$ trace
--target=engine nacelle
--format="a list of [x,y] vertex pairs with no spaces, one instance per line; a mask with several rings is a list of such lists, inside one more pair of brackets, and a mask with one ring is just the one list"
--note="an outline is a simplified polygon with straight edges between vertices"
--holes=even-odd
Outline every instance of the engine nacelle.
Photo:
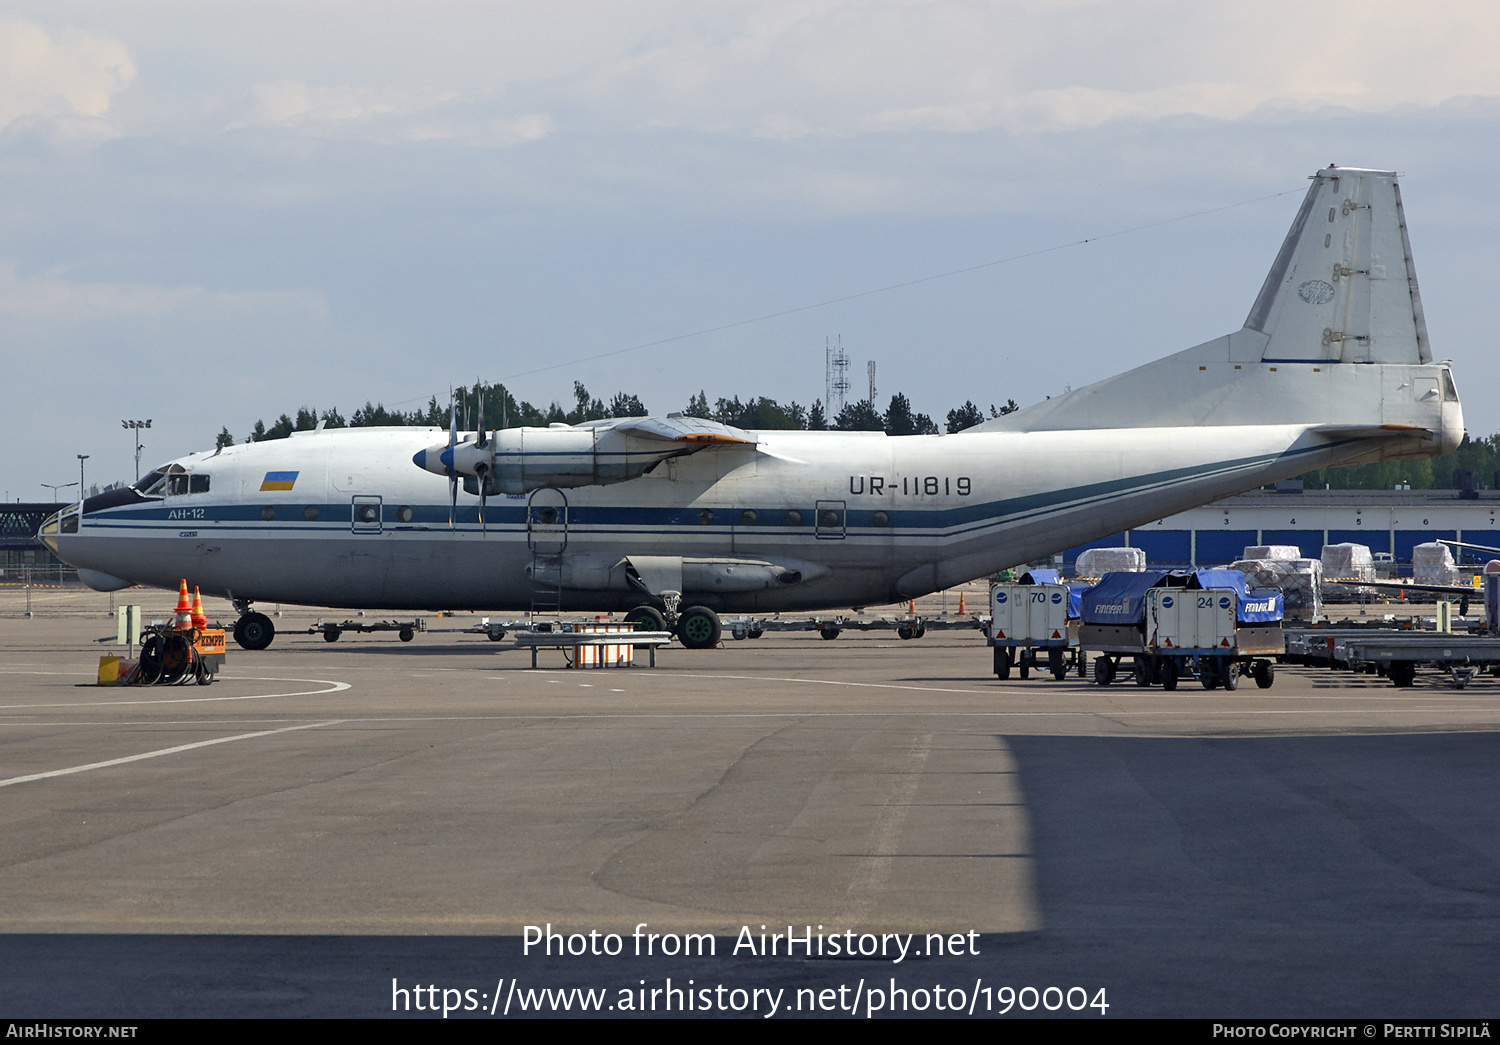
[[749,434],[707,421],[674,417],[666,419],[634,419],[589,425],[515,428],[495,431],[482,447],[473,433],[451,448],[444,444],[425,449],[412,456],[415,465],[437,474],[470,476],[486,482],[486,493],[524,494],[541,488],[568,488],[619,483],[641,476],[666,459],[692,453],[714,444],[737,443],[754,445]]

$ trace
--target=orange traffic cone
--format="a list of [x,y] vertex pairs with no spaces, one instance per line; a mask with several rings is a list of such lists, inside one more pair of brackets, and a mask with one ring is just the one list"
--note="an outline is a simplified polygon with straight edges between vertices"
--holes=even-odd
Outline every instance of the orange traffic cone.
[[959,615],[961,616],[966,614],[966,609],[965,592],[960,592],[960,601],[958,611]]
[[175,625],[178,630],[187,630],[192,627],[191,610],[186,581],[184,577],[180,583],[178,604],[175,611],[176,617]]
[[195,629],[202,630],[206,628],[208,623],[203,607],[201,596],[198,586],[194,586],[194,590],[191,611],[191,619],[192,625]]
[[909,616],[915,617],[915,599],[909,601]]

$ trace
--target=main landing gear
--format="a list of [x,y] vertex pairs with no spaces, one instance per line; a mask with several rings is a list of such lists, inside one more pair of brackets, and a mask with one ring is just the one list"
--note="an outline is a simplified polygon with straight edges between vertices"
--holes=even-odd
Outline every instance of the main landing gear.
[[709,649],[718,645],[722,637],[722,625],[717,612],[702,606],[692,606],[684,608],[671,620],[653,605],[641,605],[628,612],[624,619],[637,631],[673,631],[686,649]]
[[250,611],[250,600],[234,599],[233,606],[241,615],[234,625],[233,634],[235,641],[244,649],[254,651],[265,650],[272,642],[275,635],[275,628],[271,619],[264,614]]

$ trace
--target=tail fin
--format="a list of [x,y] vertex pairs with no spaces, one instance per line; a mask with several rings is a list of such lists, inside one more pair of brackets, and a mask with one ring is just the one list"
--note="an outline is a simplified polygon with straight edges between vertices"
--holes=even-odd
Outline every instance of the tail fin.
[[1432,362],[1396,173],[1331,167],[1318,172],[1244,325],[1244,333],[1260,333],[1268,339],[1260,358],[1266,362],[1315,362],[1414,364]]
[[1331,167],[1318,171],[1243,327],[1234,333],[980,425],[968,431],[1007,431],[1284,424],[1370,429],[1397,425],[1427,433],[1428,447],[1451,447],[1462,434],[1461,416],[1449,369],[1433,363],[1395,173]]

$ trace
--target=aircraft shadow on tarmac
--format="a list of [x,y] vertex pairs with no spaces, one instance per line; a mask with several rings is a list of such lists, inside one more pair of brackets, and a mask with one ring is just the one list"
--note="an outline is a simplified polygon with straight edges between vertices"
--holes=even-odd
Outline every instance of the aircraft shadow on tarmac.
[[977,938],[979,955],[890,961],[729,957],[734,940],[720,939],[716,958],[524,958],[519,937],[11,935],[0,948],[0,1007],[16,1016],[379,1016],[391,1014],[391,981],[491,990],[516,976],[530,986],[635,988],[640,980],[789,989],[898,981],[909,989],[934,983],[1107,988],[1110,1016],[1487,1016],[1500,992],[1500,953],[1494,946],[1500,899],[1500,733],[1476,732],[1418,735],[1165,739],[1039,736],[999,737],[1016,758],[1033,828],[1042,929]]

